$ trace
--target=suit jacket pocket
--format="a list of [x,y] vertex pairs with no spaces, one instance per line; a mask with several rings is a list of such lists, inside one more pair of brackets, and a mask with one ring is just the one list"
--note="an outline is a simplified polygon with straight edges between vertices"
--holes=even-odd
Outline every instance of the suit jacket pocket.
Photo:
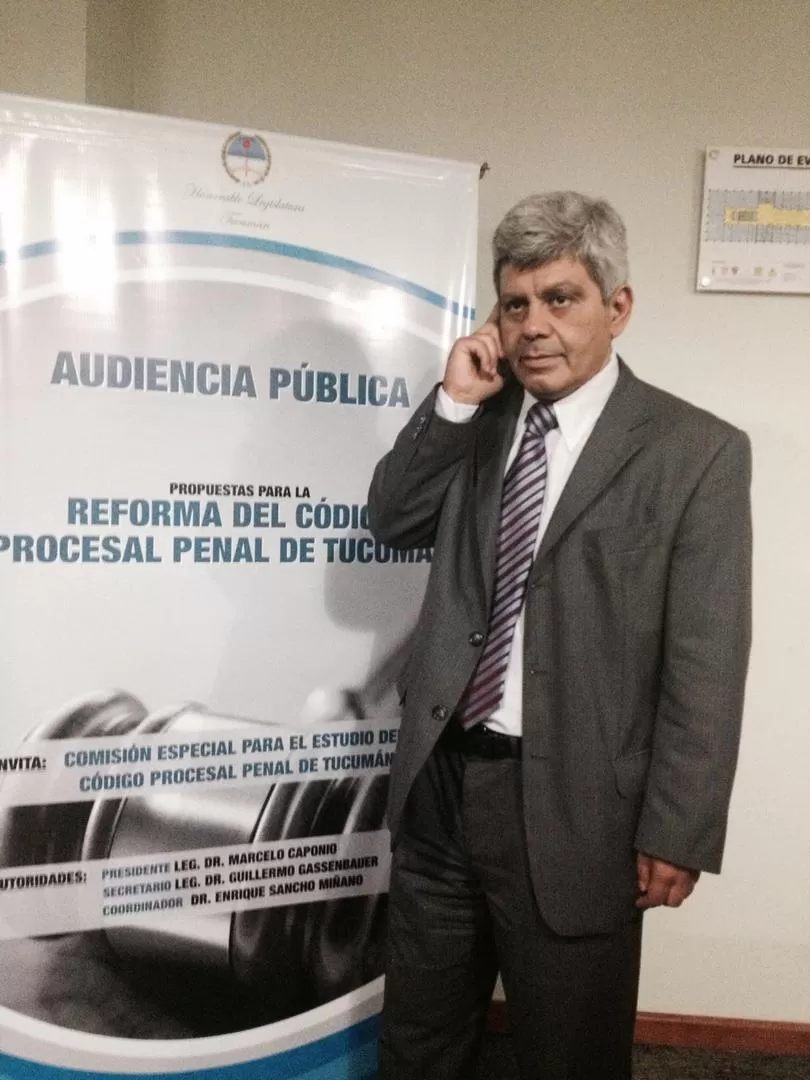
[[645,785],[651,757],[651,748],[646,748],[614,760],[613,765],[616,781],[617,790],[623,797],[632,798],[640,793]]
[[588,530],[587,536],[590,543],[602,552],[617,553],[631,552],[660,545],[665,542],[664,530],[657,522],[642,525],[612,526]]

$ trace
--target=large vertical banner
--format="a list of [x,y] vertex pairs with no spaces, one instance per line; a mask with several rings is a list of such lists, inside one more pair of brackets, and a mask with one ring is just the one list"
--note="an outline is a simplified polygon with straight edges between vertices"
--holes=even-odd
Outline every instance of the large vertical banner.
[[356,1078],[373,1075],[389,850],[384,818],[387,773],[397,740],[397,683],[432,552],[397,552],[375,543],[368,532],[365,499],[371,468],[436,378],[450,341],[468,329],[473,298],[478,176],[473,166],[229,128],[0,97],[0,972],[0,1071],[12,1077],[81,1073],[177,1075],[204,1070],[265,1077]]

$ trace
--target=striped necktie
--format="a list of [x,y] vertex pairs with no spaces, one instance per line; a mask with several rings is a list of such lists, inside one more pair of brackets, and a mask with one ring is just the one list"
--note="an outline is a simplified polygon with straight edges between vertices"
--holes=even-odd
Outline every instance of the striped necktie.
[[504,479],[497,542],[493,598],[486,639],[476,667],[457,708],[456,714],[464,728],[470,728],[488,717],[500,706],[516,623],[521,610],[532,563],[547,481],[546,433],[558,425],[553,408],[537,402],[527,412],[523,437],[517,454]]

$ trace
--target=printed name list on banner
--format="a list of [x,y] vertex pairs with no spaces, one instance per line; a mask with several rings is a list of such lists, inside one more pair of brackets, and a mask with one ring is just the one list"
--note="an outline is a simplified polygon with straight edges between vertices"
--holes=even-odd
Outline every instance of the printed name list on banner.
[[0,641],[0,965],[18,975],[0,985],[0,1065],[7,1077],[46,1077],[54,1065],[111,1076],[237,1069],[243,1076],[374,1076],[389,849],[385,820],[387,778],[398,737],[398,680],[430,564],[431,549],[393,550],[371,537],[365,500],[373,466],[439,376],[449,345],[472,324],[478,169],[469,165],[203,124],[3,97],[0,102],[0,587],[4,612]]
[[[218,914],[289,904],[294,896],[309,901],[333,900],[340,897],[383,893],[390,861],[388,846],[378,832],[341,835],[311,839],[176,852],[160,859],[112,859],[83,863],[60,863],[0,872],[0,892],[5,893],[0,938],[15,938],[27,933],[50,934],[88,930],[114,924],[131,925],[140,920],[147,930],[153,925],[152,913],[195,908]],[[54,889],[63,889],[58,906],[53,903]],[[171,921],[164,928],[171,934],[173,927]]]

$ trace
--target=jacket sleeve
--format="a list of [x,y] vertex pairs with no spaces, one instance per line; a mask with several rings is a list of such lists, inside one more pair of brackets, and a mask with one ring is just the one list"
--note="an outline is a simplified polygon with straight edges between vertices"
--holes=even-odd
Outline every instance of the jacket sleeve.
[[466,423],[453,423],[437,415],[435,411],[435,387],[398,436],[393,448],[378,463],[371,482],[368,499],[370,529],[377,540],[392,547],[404,549],[432,545],[447,488],[458,471],[475,437],[476,419]]
[[720,871],[732,785],[737,760],[751,633],[751,520],[750,497],[751,459],[748,436],[734,429],[707,465],[679,523],[668,581],[661,687],[653,736],[652,755],[635,843],[637,850],[677,865],[716,873]]

